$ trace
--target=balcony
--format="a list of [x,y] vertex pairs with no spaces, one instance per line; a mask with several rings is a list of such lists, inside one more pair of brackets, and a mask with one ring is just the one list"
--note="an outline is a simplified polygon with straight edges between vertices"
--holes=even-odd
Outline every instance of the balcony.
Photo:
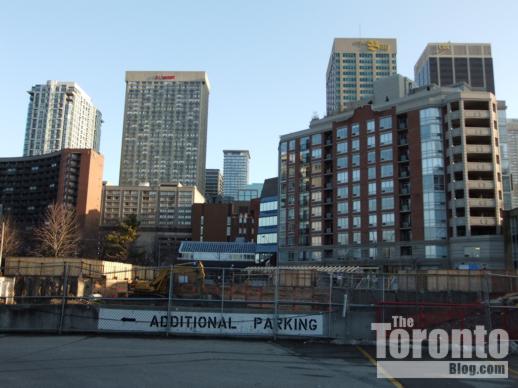
[[496,217],[470,217],[470,224],[473,226],[495,226],[497,225],[497,221]]
[[399,137],[398,142],[398,146],[406,146],[408,145],[408,141],[406,136],[401,136],[403,137]]
[[492,146],[490,145],[483,145],[477,144],[475,145],[471,144],[467,144],[466,147],[466,152],[469,153],[487,154],[491,154],[492,150]]
[[467,166],[468,171],[493,171],[493,164],[488,162],[469,162],[468,161]]
[[411,208],[410,203],[402,203],[400,206],[400,211],[401,213],[406,212],[410,212],[411,210]]
[[495,185],[494,181],[490,180],[469,180],[468,183],[468,188],[471,189],[494,189]]
[[477,207],[492,208],[496,207],[496,200],[491,198],[469,198],[469,207]]
[[464,110],[464,118],[470,119],[473,118],[487,119],[491,117],[490,116],[489,111],[485,110]]
[[[491,136],[491,130],[490,128],[482,127],[465,127],[464,132],[465,136],[479,136],[477,137],[486,136]],[[453,130],[454,134],[454,136],[460,136],[461,132],[460,128],[457,128]],[[455,135],[456,131],[460,131],[458,135]]]
[[464,217],[458,217],[454,218],[450,218],[450,222],[449,223],[451,227],[461,226],[465,226],[466,224],[466,218]]
[[454,181],[456,182],[452,182],[448,183],[448,191],[460,190],[465,188],[464,185],[464,181]]
[[324,189],[325,190],[332,190],[333,188],[333,184],[331,183],[326,183]]

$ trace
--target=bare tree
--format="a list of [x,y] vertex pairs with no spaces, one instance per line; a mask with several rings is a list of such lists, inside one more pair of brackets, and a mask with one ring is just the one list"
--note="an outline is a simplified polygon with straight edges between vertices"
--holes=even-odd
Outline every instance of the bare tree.
[[54,257],[63,257],[75,255],[78,249],[80,239],[78,221],[74,210],[63,205],[54,203],[46,211],[43,224],[38,228],[34,232],[35,239],[38,244],[37,252],[42,255]]
[[20,246],[20,237],[17,229],[13,220],[10,216],[4,216],[0,221],[0,234],[1,232],[1,228],[3,223],[4,232],[3,237],[3,256],[8,256],[13,255],[17,253]]

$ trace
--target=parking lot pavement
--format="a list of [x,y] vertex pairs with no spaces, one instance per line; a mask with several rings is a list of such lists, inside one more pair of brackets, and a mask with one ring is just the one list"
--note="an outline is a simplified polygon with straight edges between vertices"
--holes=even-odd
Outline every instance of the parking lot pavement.
[[315,353],[298,350],[290,344],[240,340],[175,338],[143,338],[84,336],[42,336],[9,335],[0,337],[0,387],[7,387],[224,387],[341,387],[345,386],[364,387],[380,386],[385,387],[393,386],[389,381],[376,379],[376,369],[353,347],[345,348],[336,353],[320,353],[315,347]]
[[437,387],[518,387],[518,356],[509,357],[509,365],[516,373],[510,372],[510,379],[487,380],[377,379],[373,348],[337,345],[317,342],[287,341],[274,342],[231,339],[118,337],[114,336],[48,336],[0,335],[0,387],[222,387],[412,387],[420,388]]

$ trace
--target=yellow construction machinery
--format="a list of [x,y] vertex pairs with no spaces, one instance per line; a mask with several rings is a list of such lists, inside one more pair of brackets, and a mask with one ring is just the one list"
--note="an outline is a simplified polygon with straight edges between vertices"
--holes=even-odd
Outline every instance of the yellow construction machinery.
[[186,297],[193,296],[198,296],[204,293],[205,270],[202,262],[198,261],[195,263],[186,263],[174,265],[170,268],[166,268],[160,269],[154,279],[150,280],[135,280],[129,284],[129,294],[134,297],[145,296],[166,296],[169,292],[169,284],[170,274],[173,273],[173,293],[178,296]]

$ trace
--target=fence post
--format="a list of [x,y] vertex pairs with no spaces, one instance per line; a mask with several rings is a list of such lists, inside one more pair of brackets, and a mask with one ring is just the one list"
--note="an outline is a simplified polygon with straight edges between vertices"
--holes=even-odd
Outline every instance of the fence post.
[[275,281],[274,288],[274,313],[273,334],[273,339],[276,340],[277,338],[277,331],[278,313],[279,291],[279,268],[277,267],[275,268],[274,277],[274,283]]
[[224,307],[225,289],[225,268],[222,268],[222,274],[221,293],[221,313],[222,315],[224,311]]
[[485,302],[486,306],[485,310],[486,316],[487,328],[488,332],[492,330],[492,318],[491,314],[490,297],[490,276],[486,271],[484,275],[485,283]]
[[328,306],[329,312],[329,321],[327,324],[327,335],[330,339],[331,337],[331,324],[333,320],[333,274],[331,271],[329,274],[329,308]]
[[67,301],[68,277],[68,263],[65,262],[64,267],[63,289],[62,301],[61,308],[60,318],[58,330],[58,334],[62,334],[63,325],[64,319],[65,306]]
[[174,275],[173,271],[174,265],[170,265],[169,278],[169,282],[168,297],[167,318],[167,329],[166,336],[168,336],[170,331],[171,325],[171,310],[173,294],[173,287]]

